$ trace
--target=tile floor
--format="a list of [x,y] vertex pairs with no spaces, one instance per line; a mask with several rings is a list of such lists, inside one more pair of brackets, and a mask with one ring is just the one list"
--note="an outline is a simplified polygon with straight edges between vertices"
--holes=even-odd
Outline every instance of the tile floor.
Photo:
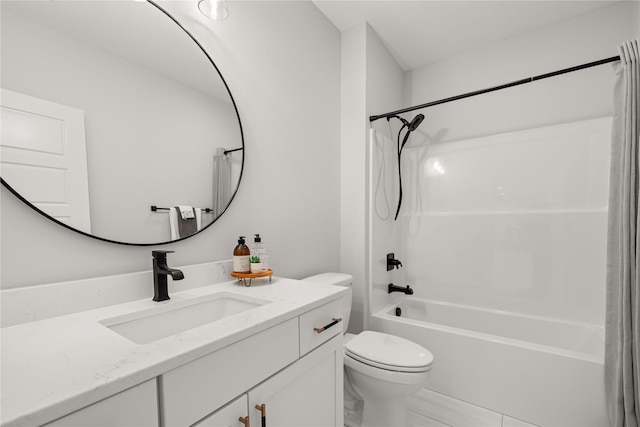
[[423,389],[411,398],[409,404],[409,419],[411,427],[538,427],[532,424],[474,405],[444,395],[427,389]]

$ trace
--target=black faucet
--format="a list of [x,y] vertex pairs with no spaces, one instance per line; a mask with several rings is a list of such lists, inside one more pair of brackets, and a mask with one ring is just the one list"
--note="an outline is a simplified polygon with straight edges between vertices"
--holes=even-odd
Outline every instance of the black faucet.
[[402,267],[402,262],[401,264],[400,260],[395,259],[395,257],[394,253],[388,253],[387,256],[387,262],[386,267],[387,271],[393,270],[394,266],[397,269],[401,267]]
[[407,295],[412,295],[413,293],[413,288],[412,290],[408,284],[406,287],[397,286],[391,283],[388,286],[388,293],[397,292],[402,292],[406,294]]
[[157,250],[152,251],[153,261],[154,298],[153,296],[153,301],[162,301],[170,299],[168,294],[167,279],[167,275],[171,275],[173,280],[182,280],[184,276],[183,272],[179,270],[168,268],[167,263],[166,254],[175,252],[174,251]]

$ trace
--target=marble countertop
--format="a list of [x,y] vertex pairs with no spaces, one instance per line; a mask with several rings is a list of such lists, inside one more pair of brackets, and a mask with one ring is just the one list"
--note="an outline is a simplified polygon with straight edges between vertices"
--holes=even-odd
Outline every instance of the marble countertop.
[[[348,288],[314,284],[296,280],[274,277],[271,284],[265,281],[250,287],[239,286],[236,280],[170,294],[172,300],[154,303],[150,298],[1,329],[1,426],[39,426],[94,403],[231,344],[341,297],[348,292]],[[248,296],[273,301],[254,309],[146,344],[135,344],[100,323],[103,320],[163,305],[167,306],[222,291],[230,291]]]

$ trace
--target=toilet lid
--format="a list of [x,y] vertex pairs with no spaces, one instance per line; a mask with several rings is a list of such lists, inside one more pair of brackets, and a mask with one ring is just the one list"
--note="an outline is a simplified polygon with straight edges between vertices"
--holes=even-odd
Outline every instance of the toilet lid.
[[378,332],[370,331],[364,331],[356,336],[345,344],[345,351],[348,356],[367,364],[381,368],[395,371],[414,372],[419,372],[429,370],[433,360],[433,356],[428,350],[413,342],[403,338]]

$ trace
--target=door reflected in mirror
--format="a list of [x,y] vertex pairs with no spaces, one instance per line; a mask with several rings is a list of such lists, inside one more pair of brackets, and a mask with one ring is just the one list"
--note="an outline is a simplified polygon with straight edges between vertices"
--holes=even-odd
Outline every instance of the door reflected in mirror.
[[[127,1],[79,1],[67,2],[2,0],[1,7],[2,88],[12,95],[2,98],[2,163],[0,173],[5,186],[36,208],[61,224],[94,237],[119,243],[149,245],[172,241],[168,209],[152,210],[151,206],[166,208],[189,206],[197,209],[201,219],[197,232],[210,225],[226,210],[238,188],[244,162],[244,142],[237,108],[224,80],[210,57],[186,31],[154,3]],[[82,118],[80,123],[62,120],[42,105],[75,112]],[[62,159],[69,157],[85,157],[85,167]],[[83,132],[80,148],[74,139]],[[39,131],[44,125],[46,136]]]

